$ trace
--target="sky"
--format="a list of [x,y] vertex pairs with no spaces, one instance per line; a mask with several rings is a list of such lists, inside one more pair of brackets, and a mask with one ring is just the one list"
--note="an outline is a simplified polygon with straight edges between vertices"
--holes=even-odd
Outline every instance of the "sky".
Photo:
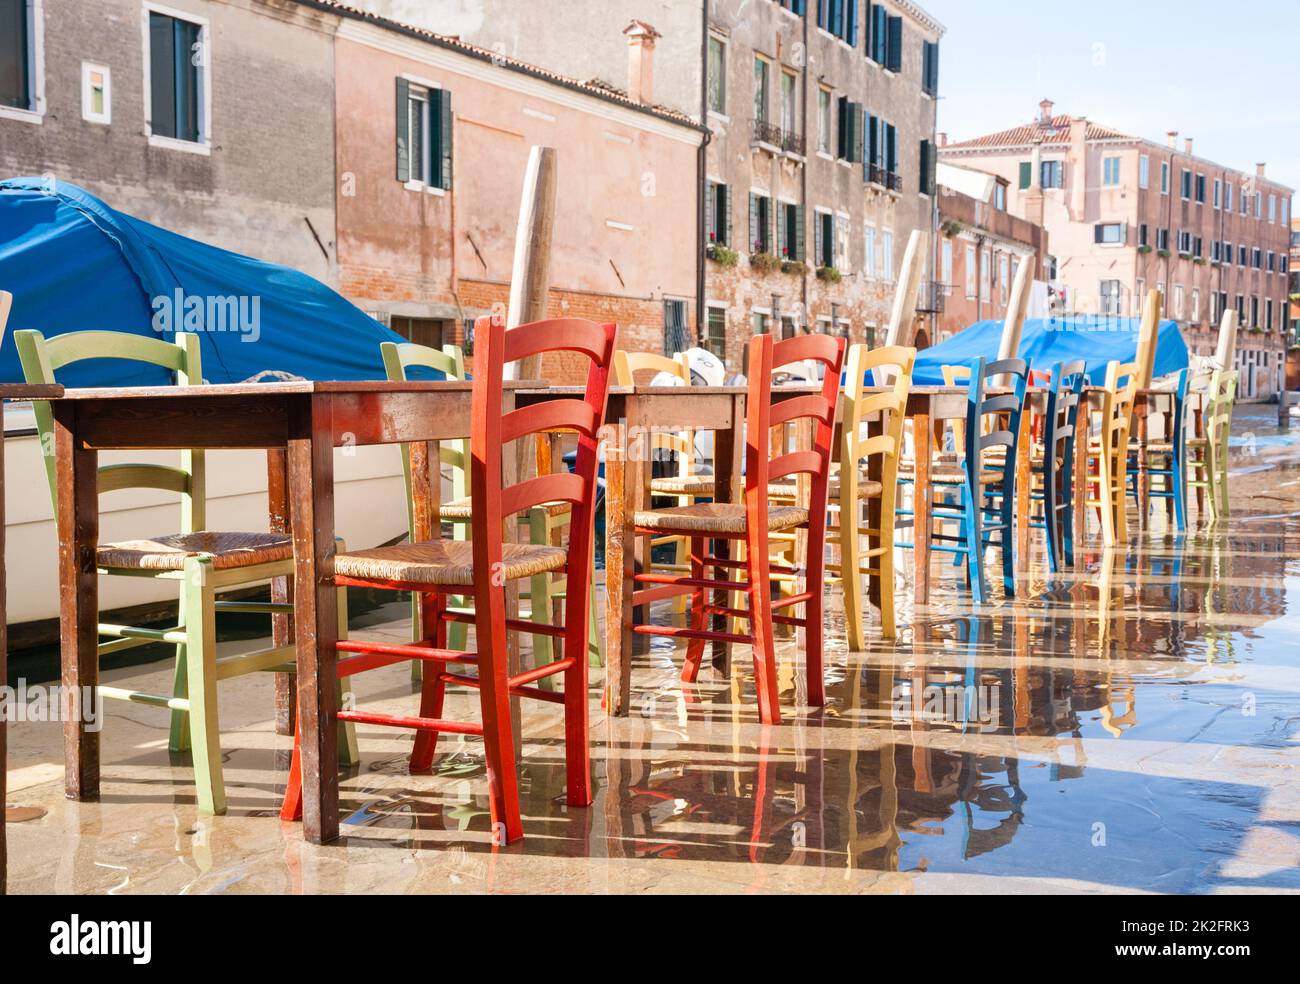
[[1193,138],[1196,155],[1251,174],[1257,161],[1267,162],[1266,175],[1300,191],[1300,3],[1295,0],[1242,0],[1227,4],[1205,0],[991,0],[917,0],[947,28],[941,43],[939,128],[954,142],[1031,121],[1042,98],[1054,100],[1054,113],[1084,116],[1119,130],[1163,143],[1169,129]]

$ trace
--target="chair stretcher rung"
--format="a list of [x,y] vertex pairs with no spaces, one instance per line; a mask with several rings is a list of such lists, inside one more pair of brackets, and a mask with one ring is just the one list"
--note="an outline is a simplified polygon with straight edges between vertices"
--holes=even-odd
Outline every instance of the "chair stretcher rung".
[[747,591],[749,587],[748,583],[694,578],[650,573],[633,574],[633,583],[641,583],[680,586],[695,587],[710,589],[732,591]]
[[98,634],[115,638],[137,640],[141,642],[157,642],[175,644],[184,644],[187,638],[185,630],[177,626],[164,629],[156,629],[107,623],[101,623],[97,626]]
[[452,663],[473,664],[477,663],[477,653],[437,649],[428,644],[387,644],[350,640],[336,643],[337,651],[343,653],[370,654],[392,656],[408,659],[414,659]]
[[816,597],[817,593],[809,591],[780,598],[772,603],[772,608],[775,610],[807,602]]
[[161,696],[115,687],[100,686],[96,689],[100,697],[107,699],[121,700],[153,706],[171,708],[169,709],[188,711],[191,704],[187,698]]
[[[508,691],[512,696],[527,697],[554,703],[564,703],[565,697],[563,692],[549,691],[544,691],[534,687],[524,686],[510,686]],[[457,683],[477,689],[481,687],[481,683],[477,678],[456,674],[443,673],[441,675],[444,680]]]
[[700,639],[748,644],[752,644],[753,640],[751,636],[731,633],[677,627],[644,625],[636,625],[632,627],[634,633],[650,635],[659,635],[677,638]]
[[395,716],[361,711],[337,711],[337,720],[409,729],[425,730],[472,735],[483,735],[482,724],[418,717]]

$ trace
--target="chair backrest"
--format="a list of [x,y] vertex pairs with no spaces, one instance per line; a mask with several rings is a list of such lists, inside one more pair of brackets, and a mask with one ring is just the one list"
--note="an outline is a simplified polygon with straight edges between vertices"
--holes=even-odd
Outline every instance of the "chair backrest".
[[[568,502],[572,505],[568,572],[570,597],[582,596],[587,590],[592,558],[598,444],[604,421],[617,332],[616,326],[579,319],[554,319],[521,325],[507,330],[501,316],[486,316],[475,321],[476,353],[472,395],[472,427],[470,447],[470,493],[474,502],[473,557],[477,571],[496,571],[501,563],[503,531],[508,518],[547,502]],[[503,383],[507,364],[531,357],[559,351],[576,352],[590,360],[583,398],[560,398],[502,413]],[[543,474],[507,485],[503,483],[503,452],[512,441],[560,430],[578,433],[575,471]],[[492,605],[503,605],[502,592],[491,592]]]
[[[849,348],[846,361],[840,462],[842,471],[858,468],[872,454],[882,454],[882,480],[886,489],[892,488],[902,450],[906,408],[917,349],[893,345],[869,350],[865,344],[855,344]],[[893,382],[882,392],[865,393],[868,372],[875,378],[888,378]],[[862,423],[874,413],[882,416],[879,432],[869,437],[862,434]],[[849,476],[841,474],[841,482],[847,481]]]
[[[46,339],[40,331],[27,329],[15,332],[15,342],[24,376],[28,383],[56,383],[59,369],[74,363],[92,359],[116,359],[148,363],[172,371],[177,385],[202,385],[199,337],[191,333],[175,333],[174,341],[115,331],[86,331],[65,333]],[[106,465],[98,468],[98,490],[100,494],[129,488],[148,488],[177,492],[181,497],[181,532],[191,532],[205,528],[205,459],[203,450],[184,450],[178,467],[151,463]],[[53,448],[53,413],[48,401],[32,403],[39,436],[44,447]],[[56,463],[53,454],[44,454],[52,503],[57,511]]]
[[1072,461],[1078,415],[1084,387],[1087,381],[1086,360],[1076,360],[1069,362],[1058,362],[1053,367],[1049,383],[1043,435],[1045,458],[1045,468],[1069,468]]
[[1127,462],[1129,433],[1131,428],[1136,393],[1140,383],[1140,366],[1136,363],[1121,363],[1115,359],[1108,363],[1104,391],[1101,420],[1101,444],[1103,453],[1110,456],[1115,474],[1122,476]]
[[1223,456],[1220,467],[1226,467],[1226,455],[1231,426],[1232,412],[1238,375],[1237,371],[1216,370],[1212,375],[1207,395],[1209,401],[1203,413],[1203,426],[1207,441],[1214,445],[1216,455]]
[[[1006,454],[1001,464],[1006,482],[1014,480],[1029,367],[1026,361],[1018,358],[1004,359],[987,362],[981,356],[971,362],[967,415],[965,423],[965,467],[974,489],[978,489],[977,479],[984,466],[985,453],[994,448],[1003,448]],[[1000,392],[991,394],[986,391],[998,377]]]
[[[448,344],[440,350],[414,343],[383,342],[381,346],[381,355],[387,379],[397,381],[407,380],[407,369],[414,367],[430,369],[440,372],[449,380],[462,380],[466,378],[463,353],[460,347]],[[433,531],[417,529],[413,490],[413,477],[415,472],[428,468],[427,444],[401,445],[410,538],[414,541],[432,536]],[[464,440],[441,442],[439,449],[440,463],[451,467],[452,497],[458,499],[468,496],[468,442]],[[433,480],[440,480],[440,468],[438,474]]]
[[[766,514],[768,485],[772,480],[803,473],[812,476],[810,506],[813,516],[825,512],[832,439],[840,377],[845,355],[845,340],[841,337],[813,333],[775,342],[769,333],[753,336],[749,346],[747,371],[749,384],[746,415],[746,447],[745,498],[747,509],[756,517]],[[785,366],[806,361],[821,363],[826,369],[819,392],[787,397],[774,405],[772,401],[772,373]],[[808,450],[786,451],[769,460],[771,429],[808,420],[814,422],[811,446]]]
[[1174,392],[1174,402],[1167,435],[1174,452],[1180,459],[1184,457],[1186,434],[1186,423],[1187,395],[1189,391],[1192,372],[1188,367],[1179,371]]
[[[638,374],[652,373],[656,375],[666,373],[682,381],[683,385],[689,386],[692,382],[687,358],[684,353],[677,353],[671,358],[651,353],[631,352],[619,349],[614,354],[614,382],[620,386],[635,386]],[[663,432],[655,428],[649,436],[649,450],[666,449],[678,455],[678,474],[684,477],[693,473],[694,453],[694,436],[692,432]]]

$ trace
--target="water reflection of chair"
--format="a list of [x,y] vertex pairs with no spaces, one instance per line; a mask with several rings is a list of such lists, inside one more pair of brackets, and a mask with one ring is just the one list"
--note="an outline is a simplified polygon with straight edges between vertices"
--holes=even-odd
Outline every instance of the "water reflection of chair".
[[[1129,621],[1125,612],[1125,585],[1122,579],[1117,585],[1115,576],[1117,569],[1126,569],[1126,558],[1119,553],[1108,552],[1102,559],[1098,575],[1098,659],[1106,669],[1106,697],[1100,709],[1102,727],[1116,738],[1137,724],[1136,691],[1128,672],[1114,670],[1111,664],[1112,658],[1128,659],[1130,652],[1126,631]],[[1116,713],[1114,705],[1117,701],[1125,707],[1123,713]],[[1114,604],[1116,593],[1119,597],[1119,605]]]

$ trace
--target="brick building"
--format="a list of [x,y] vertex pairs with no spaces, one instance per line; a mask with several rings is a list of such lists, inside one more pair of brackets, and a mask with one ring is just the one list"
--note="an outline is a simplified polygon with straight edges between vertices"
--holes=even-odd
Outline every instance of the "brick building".
[[787,336],[799,330],[841,333],[870,342],[887,322],[903,252],[912,229],[934,229],[934,135],[941,25],[915,4],[822,0],[807,5],[800,0],[719,0],[710,4],[707,42],[706,107],[712,138],[707,149],[705,194],[706,282],[705,341],[734,369],[741,369],[747,338],[766,329]]
[[[265,0],[234,3],[205,0],[98,0],[90,17],[85,0],[9,0],[0,11],[0,176],[40,175],[81,185],[113,206],[184,235],[295,268],[333,283],[334,196],[332,87],[334,15],[297,4]],[[295,92],[293,100],[267,98],[274,92]]]
[[[693,334],[697,270],[695,250],[666,248],[696,225],[696,157],[706,132],[684,115],[652,104],[653,34],[633,35],[623,48],[644,72],[645,88],[630,95],[600,84],[578,82],[468,43],[337,6],[342,16],[334,51],[340,284],[344,294],[410,338],[432,345],[465,341],[467,322],[508,299],[521,188],[531,145],[556,147],[559,179],[551,268],[550,313],[618,322],[626,348],[662,352],[665,335],[685,338]],[[547,378],[564,377],[561,366],[550,365]]]
[[1033,122],[939,148],[941,161],[994,173],[1008,182],[1008,211],[1042,225],[1050,235],[1049,279],[1063,311],[1125,315],[1137,313],[1145,290],[1156,287],[1164,293],[1166,316],[1178,320],[1190,348],[1200,354],[1213,354],[1221,311],[1231,305],[1240,316],[1236,367],[1242,372],[1238,393],[1248,399],[1267,399],[1283,384],[1285,344],[1284,331],[1292,190],[1268,178],[1263,163],[1243,172],[1195,156],[1192,138],[1180,142],[1172,131],[1165,145],[1126,134],[1081,117],[1053,113],[1053,103],[1044,99]]
[[942,163],[937,168],[939,220],[938,269],[943,301],[937,316],[938,329],[935,341],[941,341],[982,319],[1005,319],[1011,291],[1020,263],[1030,261],[1033,281],[1043,281],[1049,241],[1044,228],[1006,212],[1008,181],[995,175]]

